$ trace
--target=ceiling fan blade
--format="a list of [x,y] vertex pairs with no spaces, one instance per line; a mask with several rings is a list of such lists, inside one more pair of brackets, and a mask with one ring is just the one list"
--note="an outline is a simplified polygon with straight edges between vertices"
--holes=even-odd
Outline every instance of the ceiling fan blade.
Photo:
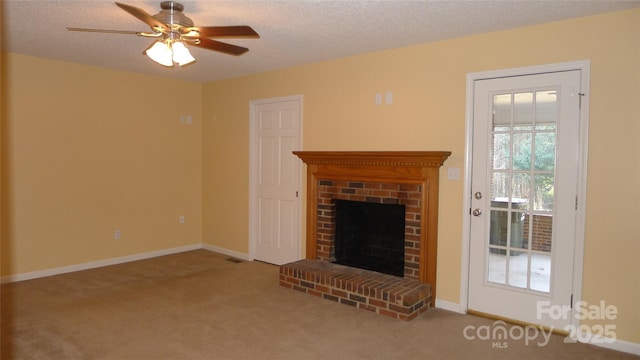
[[137,35],[140,33],[135,31],[113,30],[96,29],[82,28],[68,27],[66,28],[68,31],[83,32],[89,32],[106,33],[127,34]]
[[172,31],[164,24],[145,11],[139,8],[129,5],[121,3],[116,2],[116,5],[129,13],[150,26],[153,30],[157,31],[166,32]]
[[80,32],[84,32],[107,33],[118,34],[135,35],[145,37],[149,37],[156,38],[162,36],[162,33],[158,32],[151,32],[153,33],[145,32],[119,30],[97,29],[83,28],[67,27],[66,29],[69,31]]
[[189,33],[197,32],[192,36],[199,37],[245,37],[260,38],[259,34],[253,30],[250,26],[241,25],[239,26],[222,26],[200,27],[186,27],[181,29],[181,33],[185,36],[190,36]]
[[250,49],[242,47],[210,39],[204,38],[195,38],[190,40],[189,42],[191,45],[203,48],[228,54],[237,56],[245,53]]

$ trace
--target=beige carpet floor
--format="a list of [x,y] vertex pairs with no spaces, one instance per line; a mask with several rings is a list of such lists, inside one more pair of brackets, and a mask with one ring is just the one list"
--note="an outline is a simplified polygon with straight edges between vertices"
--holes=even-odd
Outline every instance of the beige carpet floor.
[[638,359],[634,356],[584,344],[565,344],[562,337],[554,335],[546,346],[538,346],[542,336],[526,345],[524,339],[507,339],[506,348],[493,348],[491,340],[467,340],[464,335],[465,326],[492,326],[493,320],[435,309],[410,322],[396,320],[280,287],[277,267],[259,262],[234,263],[223,256],[203,249],[147,260],[3,285],[1,291],[2,309],[2,359],[420,359]]

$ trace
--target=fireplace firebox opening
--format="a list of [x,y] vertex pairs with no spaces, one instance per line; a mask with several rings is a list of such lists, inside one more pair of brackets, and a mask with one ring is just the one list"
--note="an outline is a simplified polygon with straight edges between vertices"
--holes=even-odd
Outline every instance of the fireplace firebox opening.
[[335,263],[402,277],[404,273],[405,221],[405,205],[395,204],[387,204],[335,199],[335,259]]

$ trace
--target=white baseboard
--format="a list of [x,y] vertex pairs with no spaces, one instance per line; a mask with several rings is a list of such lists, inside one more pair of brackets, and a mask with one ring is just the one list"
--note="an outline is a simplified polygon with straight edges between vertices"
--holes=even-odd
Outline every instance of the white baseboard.
[[247,261],[252,261],[252,260],[248,254],[238,252],[224,248],[218,247],[213,245],[203,244],[202,243],[202,248],[211,251],[242,260]]
[[114,258],[95,261],[79,264],[48,269],[12,275],[4,276],[0,278],[0,284],[22,281],[45,277],[67,273],[102,267],[151,258],[199,249],[203,248],[202,244],[194,244],[173,248],[153,251],[137,254]]
[[464,313],[461,309],[459,304],[439,299],[436,298],[435,305],[435,307],[441,309],[450,311],[458,313]]

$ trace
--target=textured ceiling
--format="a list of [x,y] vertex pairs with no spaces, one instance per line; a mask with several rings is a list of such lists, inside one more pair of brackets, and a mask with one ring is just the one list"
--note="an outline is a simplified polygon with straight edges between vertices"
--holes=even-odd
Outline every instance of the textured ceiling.
[[[180,1],[185,7],[184,13],[199,26],[249,25],[260,34],[261,39],[226,39],[223,41],[250,48],[249,52],[238,57],[197,48],[190,49],[197,62],[182,68],[164,68],[141,54],[154,40],[133,35],[69,32],[65,27],[77,27],[120,30],[149,31],[149,27],[115,5],[113,1],[91,0],[78,1],[60,0],[33,1],[29,0],[3,0],[2,5],[2,46],[10,52],[192,81],[205,82],[280,69],[298,65],[364,53],[537,24],[631,8],[640,7],[640,0],[628,1],[587,0],[557,1],[517,0],[467,1],[236,1]],[[160,1],[119,1],[138,7],[151,14],[158,13]]]

